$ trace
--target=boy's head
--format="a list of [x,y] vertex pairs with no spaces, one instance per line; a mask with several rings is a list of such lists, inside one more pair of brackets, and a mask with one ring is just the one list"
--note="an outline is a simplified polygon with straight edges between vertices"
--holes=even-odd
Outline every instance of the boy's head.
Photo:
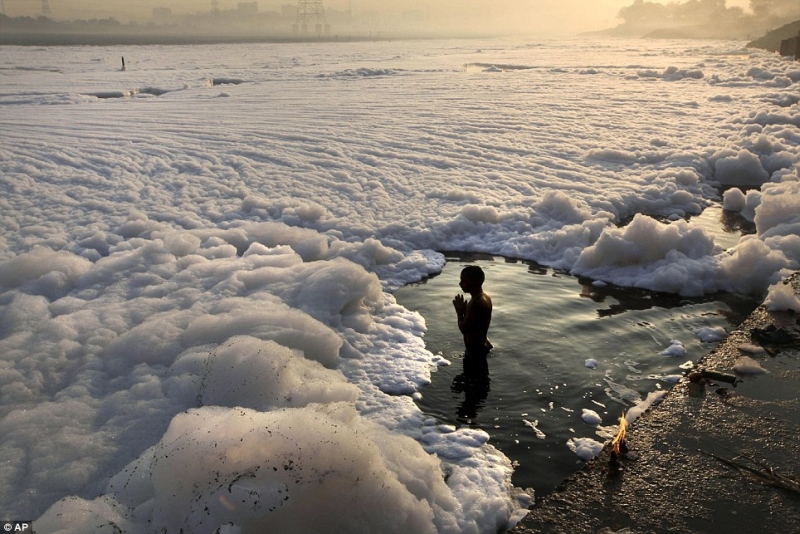
[[470,265],[461,270],[461,275],[460,286],[462,290],[468,293],[481,288],[485,280],[485,272],[478,266]]

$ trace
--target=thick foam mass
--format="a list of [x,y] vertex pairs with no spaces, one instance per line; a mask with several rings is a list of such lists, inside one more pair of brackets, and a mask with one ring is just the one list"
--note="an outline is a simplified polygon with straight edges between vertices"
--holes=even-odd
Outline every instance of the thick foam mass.
[[[0,160],[0,474],[0,506],[9,517],[36,518],[41,529],[150,531],[155,523],[169,531],[247,532],[276,520],[283,530],[497,532],[519,517],[524,498],[510,485],[512,467],[481,430],[440,426],[422,415],[410,397],[430,380],[430,369],[444,360],[424,349],[424,318],[397,305],[390,291],[442,270],[445,250],[478,251],[535,261],[609,283],[693,295],[723,290],[761,294],[800,265],[797,71],[793,64],[763,52],[730,53],[731,43],[542,44],[490,41],[478,51],[473,41],[278,46],[142,47],[121,72],[115,51],[94,47],[19,48],[0,56],[3,77]],[[725,252],[688,219],[716,200],[725,186],[724,207],[754,222],[757,232]],[[636,404],[638,393],[606,379],[610,395]],[[569,445],[588,458],[603,444],[593,440]],[[776,285],[769,295],[770,306],[792,305]],[[463,65],[537,65],[481,72]]]
[[583,250],[574,266],[574,272],[591,277],[611,280],[621,285],[654,288],[687,295],[703,294],[709,282],[715,275],[715,266],[713,260],[714,242],[701,228],[692,226],[684,221],[663,224],[651,218],[637,215],[632,222],[623,228],[605,231],[593,245]]
[[79,532],[107,514],[104,504],[115,501],[114,516],[123,530],[145,532],[142,524],[158,525],[165,532],[215,533],[222,525],[234,525],[246,532],[263,532],[264,526],[284,532],[435,532],[438,526],[454,532],[458,504],[438,473],[438,462],[410,438],[391,436],[384,427],[364,421],[349,404],[332,403],[306,408],[284,409],[265,412],[236,408],[208,407],[186,412],[175,417],[161,440],[109,481],[103,500],[85,504],[93,513],[76,512],[66,503],[54,507],[37,522],[37,527],[44,530],[67,523],[70,532]]

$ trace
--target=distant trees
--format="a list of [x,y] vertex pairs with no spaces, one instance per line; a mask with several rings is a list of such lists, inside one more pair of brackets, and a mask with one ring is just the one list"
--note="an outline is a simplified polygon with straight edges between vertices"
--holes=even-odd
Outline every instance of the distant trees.
[[623,19],[625,23],[637,25],[647,21],[660,21],[668,19],[668,11],[667,6],[656,2],[646,2],[643,0],[635,0],[633,4],[627,7],[621,8],[618,14],[619,18]]
[[[734,19],[744,16],[743,10],[737,7],[731,8],[726,7],[726,0],[688,0],[683,3],[673,2],[666,5],[656,2],[649,2],[642,0],[635,0],[633,4],[620,10],[618,16],[628,24],[640,25],[644,24],[651,25],[655,22],[672,24],[705,23],[722,19]],[[771,2],[776,0],[750,0],[758,2]]]
[[9,17],[4,15],[0,15],[0,26],[8,28],[27,28],[52,27],[57,24],[49,18],[41,16],[34,18],[29,16],[15,17]]
[[652,1],[635,0],[631,5],[620,9],[618,17],[623,20],[625,25],[631,27],[646,28],[661,27],[665,28],[692,25],[714,25],[723,22],[734,23],[738,22],[743,25],[774,26],[800,18],[800,0],[750,0],[751,15],[739,7],[726,7],[726,0],[686,0],[682,2],[676,1],[666,4]]
[[773,18],[791,19],[800,18],[800,2],[797,0],[750,0],[750,8],[756,17],[763,18],[775,17]]
[[120,27],[122,23],[113,18],[66,21],[62,21],[58,22],[43,16],[39,16],[35,18],[27,16],[11,17],[0,15],[0,27],[22,30],[27,29],[41,30],[54,29],[68,29],[72,28],[95,29],[104,29]]

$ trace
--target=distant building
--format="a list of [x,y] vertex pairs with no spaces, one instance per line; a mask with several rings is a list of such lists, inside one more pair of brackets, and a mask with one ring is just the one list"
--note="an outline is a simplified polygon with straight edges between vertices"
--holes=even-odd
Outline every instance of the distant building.
[[237,14],[241,16],[256,16],[258,13],[258,2],[239,2],[237,6]]
[[152,9],[152,17],[155,23],[159,23],[168,22],[172,20],[173,14],[171,8],[161,7],[157,7]]

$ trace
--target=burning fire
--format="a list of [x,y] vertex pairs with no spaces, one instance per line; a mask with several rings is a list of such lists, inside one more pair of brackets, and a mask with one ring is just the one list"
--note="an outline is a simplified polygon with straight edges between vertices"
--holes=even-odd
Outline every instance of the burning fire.
[[622,469],[620,465],[620,457],[627,454],[628,450],[625,440],[626,435],[627,423],[623,412],[619,420],[619,431],[612,441],[612,446],[609,461],[608,477],[616,476]]
[[624,413],[623,413],[619,420],[619,430],[616,436],[612,441],[612,451],[617,455],[619,455],[621,451],[621,447],[624,446],[627,424]]

